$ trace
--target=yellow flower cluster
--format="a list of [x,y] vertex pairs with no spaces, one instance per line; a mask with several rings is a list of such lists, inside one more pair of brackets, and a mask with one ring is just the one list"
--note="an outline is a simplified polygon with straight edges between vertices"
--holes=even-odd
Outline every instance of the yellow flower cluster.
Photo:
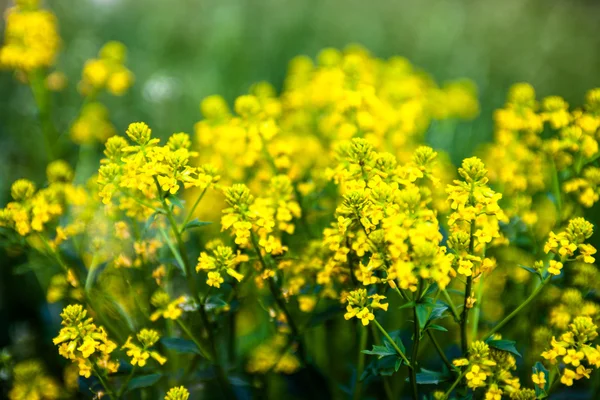
[[465,376],[468,386],[473,389],[485,388],[485,398],[494,400],[503,398],[503,395],[510,396],[511,399],[518,398],[526,398],[530,390],[522,388],[518,377],[513,376],[512,371],[516,370],[516,361],[513,355],[508,352],[491,347],[486,343],[482,341],[475,341],[470,344],[468,359],[460,359],[454,360],[453,364],[458,367],[467,366]]
[[105,329],[101,326],[99,327],[94,324],[92,318],[87,318],[87,312],[80,304],[66,306],[61,314],[63,328],[59,332],[58,336],[53,339],[53,343],[59,346],[59,354],[77,364],[79,369],[79,375],[86,377],[90,377],[93,371],[101,370],[107,373],[113,373],[117,371],[119,365],[117,361],[111,359],[111,353],[116,349],[117,345],[109,339]]
[[172,135],[165,146],[158,146],[159,140],[151,137],[151,130],[144,122],[131,123],[126,132],[133,145],[121,136],[113,136],[106,141],[104,154],[108,157],[103,160],[99,171],[98,184],[104,204],[110,204],[113,199],[117,199],[120,210],[125,210],[127,215],[142,220],[150,216],[160,204],[163,195],[178,193],[182,184],[186,188],[195,187],[204,190],[219,179],[216,170],[209,165],[196,167],[190,165],[190,158],[197,154],[190,150],[191,142],[188,134],[180,133]]
[[137,365],[141,367],[146,365],[148,358],[152,358],[162,365],[168,360],[156,351],[150,349],[159,341],[160,336],[157,331],[149,329],[143,329],[136,335],[139,345],[134,343],[131,336],[127,339],[126,343],[121,348],[126,349],[126,353],[131,359],[131,363],[133,366]]
[[287,342],[287,338],[283,335],[274,335],[269,341],[258,346],[251,352],[246,369],[251,373],[266,373],[272,371],[277,373],[292,374],[300,368],[300,362],[296,356],[288,349]]
[[101,49],[99,53],[99,58],[88,60],[85,64],[82,73],[82,78],[79,84],[80,91],[86,96],[94,96],[100,91],[104,89],[108,90],[113,95],[120,96],[126,93],[126,92],[133,83],[134,77],[131,71],[125,67],[127,49],[122,43],[115,41],[109,41]]
[[[14,201],[7,204],[5,208],[0,209],[0,226],[7,227],[15,230],[19,235],[23,236],[44,231],[47,225],[55,222],[58,217],[64,213],[68,204],[80,203],[80,193],[71,183],[73,176],[73,171],[65,161],[55,161],[47,167],[48,187],[37,190],[33,182],[25,179],[19,179],[12,184],[11,195]],[[77,224],[73,224],[68,227],[64,227],[56,230],[57,241],[61,241],[78,230]]]
[[150,321],[155,321],[162,317],[166,319],[176,320],[182,315],[183,311],[181,307],[186,301],[187,299],[183,296],[178,297],[172,301],[167,293],[161,290],[157,290],[152,296],[150,301],[153,306],[158,309],[152,313],[150,317]]
[[[262,189],[272,175],[287,175],[291,179],[296,190],[304,196],[323,189],[327,183],[323,173],[332,163],[338,145],[353,138],[365,138],[379,150],[389,151],[403,161],[408,161],[412,151],[421,143],[423,134],[433,120],[474,118],[479,110],[473,83],[465,81],[452,82],[442,87],[437,86],[431,78],[414,67],[405,59],[396,57],[388,60],[377,59],[358,46],[350,46],[344,52],[327,48],[319,54],[316,66],[308,57],[298,57],[291,61],[282,94],[278,96],[270,84],[262,82],[252,86],[248,95],[241,96],[235,100],[233,114],[223,98],[217,95],[206,97],[199,107],[204,118],[195,125],[196,137],[201,146],[200,156],[226,173],[225,179],[235,182],[243,181],[254,191]],[[441,167],[438,175],[446,177]]]
[[258,247],[267,254],[282,255],[288,248],[281,243],[282,233],[293,233],[295,228],[292,219],[300,217],[300,208],[294,197],[293,187],[288,177],[284,175],[278,175],[271,179],[266,196],[255,198],[245,184],[238,184],[225,188],[224,192],[226,202],[229,207],[223,210],[224,215],[221,219],[222,230],[230,230],[231,234],[235,236],[235,243],[242,248]]
[[13,377],[14,383],[8,395],[9,400],[54,400],[60,398],[60,388],[57,382],[53,377],[49,376],[42,363],[38,360],[33,359],[20,362],[13,368]]
[[[596,259],[592,256],[596,253],[596,249],[591,245],[584,242],[590,238],[593,233],[593,224],[580,217],[570,220],[566,230],[557,234],[551,231],[544,248],[545,253],[552,253],[560,258],[561,261],[571,261],[575,259],[588,263],[594,263]],[[555,264],[555,269],[560,270],[559,266]],[[577,251],[577,256],[574,255]],[[556,275],[559,273],[553,273]]]
[[185,387],[181,386],[177,387],[174,387],[169,390],[166,395],[164,399],[167,400],[188,400],[190,395],[188,391]]
[[102,104],[98,102],[92,102],[84,105],[78,117],[74,122],[70,129],[70,136],[73,141],[78,144],[88,144],[96,142],[103,143],[110,137],[115,135],[116,131],[109,118],[108,109]]
[[591,300],[585,300],[580,290],[573,288],[566,288],[562,290],[559,304],[551,308],[549,315],[550,319],[549,324],[553,327],[562,330],[566,330],[568,326],[576,316],[584,316],[589,317],[595,320],[600,316],[600,306],[595,302]]
[[498,203],[502,195],[493,191],[487,184],[487,171],[479,158],[473,157],[464,160],[458,171],[463,180],[455,180],[453,185],[447,186],[448,198],[452,212],[447,220],[450,230],[448,245],[454,252],[453,262],[459,274],[469,277],[478,275],[481,271],[490,270],[493,266],[493,260],[485,258],[485,251],[490,247],[504,242],[500,229],[499,222],[506,222],[506,218]]
[[17,0],[15,6],[8,9],[5,15],[6,20],[4,45],[0,49],[0,66],[6,68],[27,72],[40,68],[50,67],[54,64],[61,42],[58,32],[56,17],[50,11],[39,9],[38,0]]
[[560,382],[567,386],[573,385],[573,381],[581,379],[585,377],[589,379],[593,368],[597,369],[600,368],[600,346],[593,347],[593,342],[598,336],[597,327],[590,317],[579,316],[575,318],[566,331],[557,339],[552,336],[551,347],[542,353],[542,357],[549,361],[552,364],[564,365]]
[[224,246],[220,240],[215,240],[207,244],[206,248],[211,251],[212,255],[210,255],[206,252],[201,252],[196,269],[199,273],[200,270],[207,271],[207,285],[219,288],[224,281],[222,275],[226,274],[236,279],[239,282],[245,277],[234,269],[241,263],[248,261],[248,256],[240,253],[234,254],[233,250],[229,246]]
[[421,147],[416,150],[411,161],[401,166],[391,154],[376,152],[368,141],[360,138],[340,144],[337,151],[338,165],[327,173],[340,185],[343,195],[341,204],[336,209],[336,221],[323,231],[323,245],[331,253],[323,268],[318,274],[316,282],[322,285],[333,285],[332,276],[340,276],[340,272],[349,273],[352,279],[356,278],[366,285],[387,281],[391,286],[416,291],[419,278],[435,281],[442,289],[446,287],[454,273],[445,247],[439,245],[442,239],[436,214],[431,205],[432,191],[437,190],[437,180],[432,174],[432,168],[437,154],[431,148]]
[[[593,164],[598,157],[600,117],[597,100],[600,89],[593,89],[588,92],[584,106],[571,110],[565,100],[558,96],[549,96],[537,102],[534,88],[526,83],[518,83],[510,89],[505,107],[495,112],[496,131],[494,143],[485,149],[486,161],[490,169],[490,181],[499,186],[506,199],[505,209],[509,217],[518,216],[528,227],[549,218],[539,211],[539,194],[552,191],[553,201],[559,205],[558,216],[562,221],[576,213],[577,204],[590,208],[599,198],[600,169]],[[564,193],[558,193],[555,187],[560,187]],[[548,231],[541,230],[542,236]]]
[[380,309],[387,311],[389,304],[387,303],[381,303],[387,298],[383,295],[375,294],[368,296],[366,289],[362,288],[349,292],[345,299],[347,303],[346,311],[344,318],[347,320],[354,318],[360,319],[363,325],[368,325],[370,321],[375,319],[373,312],[374,309]]

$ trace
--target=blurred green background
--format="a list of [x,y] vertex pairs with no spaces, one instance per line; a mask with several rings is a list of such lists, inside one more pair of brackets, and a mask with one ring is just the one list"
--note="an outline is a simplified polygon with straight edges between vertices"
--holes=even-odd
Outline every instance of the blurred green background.
[[[80,0],[53,0],[45,2],[58,16],[63,47],[57,68],[67,74],[70,84],[64,92],[53,95],[56,123],[61,131],[66,131],[76,115],[82,100],[76,89],[83,63],[96,55],[102,44],[109,40],[123,41],[129,49],[128,66],[136,75],[136,83],[127,95],[118,98],[106,96],[101,99],[111,109],[111,119],[120,133],[132,121],[145,120],[159,137],[178,131],[191,132],[193,125],[200,117],[198,105],[203,96],[220,93],[229,101],[248,90],[251,83],[265,79],[281,89],[288,62],[294,55],[304,54],[313,57],[324,47],[343,47],[352,43],[362,44],[377,57],[404,56],[429,73],[439,82],[464,77],[472,79],[480,89],[481,115],[474,121],[452,126],[432,126],[428,138],[433,146],[449,151],[454,162],[472,153],[480,143],[492,139],[492,110],[502,105],[508,87],[514,82],[527,81],[535,86],[540,96],[559,94],[575,105],[580,104],[587,89],[600,85],[600,2],[591,0],[455,0],[386,1],[342,0]],[[43,183],[45,157],[30,88],[17,82],[10,71],[1,71],[0,79],[0,201],[6,204],[10,184],[17,178],[28,177]],[[0,252],[0,349],[10,342],[24,343],[38,335],[52,313],[40,308],[43,302],[34,280],[26,275],[12,275],[11,266],[25,260],[8,260],[4,249]],[[4,12],[10,2],[0,0],[0,10]],[[77,157],[75,153],[67,155],[73,164]]]

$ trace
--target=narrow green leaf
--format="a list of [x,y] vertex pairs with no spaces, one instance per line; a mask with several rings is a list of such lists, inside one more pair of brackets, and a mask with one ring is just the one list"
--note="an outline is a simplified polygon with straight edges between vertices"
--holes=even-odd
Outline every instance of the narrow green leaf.
[[167,199],[175,206],[181,209],[184,209],[184,205],[182,201],[176,196],[169,196]]
[[160,232],[164,239],[174,256],[177,261],[178,266],[182,272],[185,277],[186,273],[184,263],[181,255],[177,249],[175,245],[169,237],[168,235],[163,228],[160,228]]
[[403,361],[399,356],[396,361],[395,366],[394,368],[396,372],[398,371],[403,363]]
[[424,329],[425,326],[428,321],[429,313],[430,315],[431,305],[420,303],[416,305],[416,313],[418,321],[419,326],[421,330]]
[[421,371],[416,374],[416,378],[417,384],[423,384],[421,385],[431,384],[436,385],[442,382],[450,380],[450,376],[446,373],[428,370],[422,368]]
[[429,324],[427,327],[427,329],[431,329],[440,331],[445,332],[446,332],[449,330],[444,327],[436,324]]
[[147,375],[144,375],[132,378],[127,387],[127,391],[130,391],[141,388],[153,386],[162,378],[162,374],[151,374]]
[[204,226],[212,224],[212,222],[205,221],[201,221],[197,219],[195,219],[189,222],[183,227],[182,232],[189,229],[204,227]]
[[179,353],[191,353],[195,354],[202,355],[194,342],[190,340],[179,338],[163,338],[159,341],[168,349],[173,350]]
[[413,308],[415,306],[415,302],[413,301],[409,301],[411,302],[406,303],[399,307],[398,308],[398,309]]
[[538,274],[538,273],[535,269],[528,267],[524,265],[518,264],[519,267],[529,272],[534,274]]

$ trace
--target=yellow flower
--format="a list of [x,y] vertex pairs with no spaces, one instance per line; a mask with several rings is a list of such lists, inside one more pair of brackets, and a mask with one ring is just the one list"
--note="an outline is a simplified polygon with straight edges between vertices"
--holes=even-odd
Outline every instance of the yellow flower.
[[470,369],[465,376],[468,381],[469,387],[476,388],[484,385],[484,381],[486,380],[487,376],[481,369],[479,365],[473,365]]
[[561,383],[562,383],[567,386],[571,386],[573,385],[573,381],[576,377],[576,373],[573,371],[567,368],[565,368],[561,377]]
[[554,260],[550,260],[549,263],[548,272],[551,274],[556,275],[560,275],[563,266],[562,262],[561,262]]
[[224,281],[220,274],[217,272],[208,272],[208,276],[207,283],[210,287],[211,286],[219,288],[221,283],[225,282]]
[[539,371],[539,372],[532,374],[532,381],[539,387],[544,388],[546,383],[546,379],[545,374],[543,371]]

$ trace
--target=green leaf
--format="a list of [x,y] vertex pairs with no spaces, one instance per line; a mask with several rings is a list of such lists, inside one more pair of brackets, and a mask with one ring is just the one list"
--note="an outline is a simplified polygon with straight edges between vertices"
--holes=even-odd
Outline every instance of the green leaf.
[[85,284],[85,291],[89,293],[89,292],[97,281],[99,276],[102,271],[106,268],[107,264],[106,262],[99,264],[93,262],[88,271]]
[[48,268],[48,265],[46,264],[30,262],[27,262],[14,267],[12,271],[14,275],[20,275],[25,274],[31,271],[36,271],[46,269]]
[[393,356],[398,355],[396,351],[390,344],[389,348],[386,341],[386,346],[374,345],[372,349],[373,350],[363,350],[362,353],[370,355],[376,355],[380,359],[387,356]]
[[204,227],[204,226],[212,224],[212,222],[205,221],[201,221],[197,219],[195,219],[189,222],[183,227],[182,232],[189,229]]
[[444,327],[436,324],[429,324],[427,327],[427,329],[431,329],[440,331],[445,332],[446,332],[449,330]]
[[182,201],[176,196],[169,196],[167,199],[175,206],[181,209],[184,209],[184,205]]
[[[402,352],[405,353],[406,351],[405,347],[400,337],[400,331],[399,330],[395,331],[389,332],[390,337],[391,337]],[[393,348],[385,338],[384,341],[385,345],[389,348]]]
[[417,304],[415,309],[420,329],[424,329],[424,328],[427,323],[431,308],[431,305],[426,304],[422,303],[418,303],[420,304]]
[[162,378],[162,374],[151,374],[147,375],[144,375],[132,378],[127,387],[127,391],[130,391],[141,388],[153,386]]
[[397,308],[399,309],[412,308],[414,307],[416,303],[413,301],[409,301],[411,302],[406,303],[399,307]]
[[521,357],[521,355],[517,350],[515,346],[516,341],[506,340],[490,340],[486,341],[489,346],[501,350],[509,352],[517,356]]
[[395,368],[394,366],[396,372],[397,372],[403,363],[403,360],[399,357],[398,357],[395,364]]
[[180,338],[162,338],[161,343],[168,349],[173,350],[179,353],[191,353],[195,354],[202,355],[199,350],[195,343],[192,341]]
[[434,321],[432,320],[440,319],[445,317],[444,312],[449,309],[448,305],[447,305],[441,301],[437,301],[431,312],[431,314],[429,318],[429,321]]
[[448,373],[433,371],[422,368],[421,371],[416,374],[416,378],[417,384],[425,385],[430,384],[436,385],[440,383],[440,382],[444,382],[450,380],[450,377]]
[[543,389],[534,384],[534,387],[537,397],[545,393],[543,392],[548,392],[550,383],[549,374],[550,376],[549,371],[545,368],[543,364],[538,361],[532,368],[533,373],[536,374],[540,372],[543,372],[545,376],[546,381]]
[[399,357],[395,356],[386,356],[380,359],[375,359],[370,362],[363,372],[360,378],[361,381],[365,379],[370,376],[390,376],[394,374],[400,366],[402,362],[400,358],[400,365],[398,362]]
[[212,295],[214,296],[209,296],[206,302],[205,308],[208,311],[224,307],[228,305],[228,303],[221,298],[221,297],[217,295]]
[[160,228],[159,231],[170,249],[172,253],[177,261],[177,265],[180,269],[185,277],[186,276],[187,276],[184,263],[182,257],[177,248],[163,228]]
[[518,264],[519,267],[533,274],[540,274],[535,269],[528,267],[524,265]]

